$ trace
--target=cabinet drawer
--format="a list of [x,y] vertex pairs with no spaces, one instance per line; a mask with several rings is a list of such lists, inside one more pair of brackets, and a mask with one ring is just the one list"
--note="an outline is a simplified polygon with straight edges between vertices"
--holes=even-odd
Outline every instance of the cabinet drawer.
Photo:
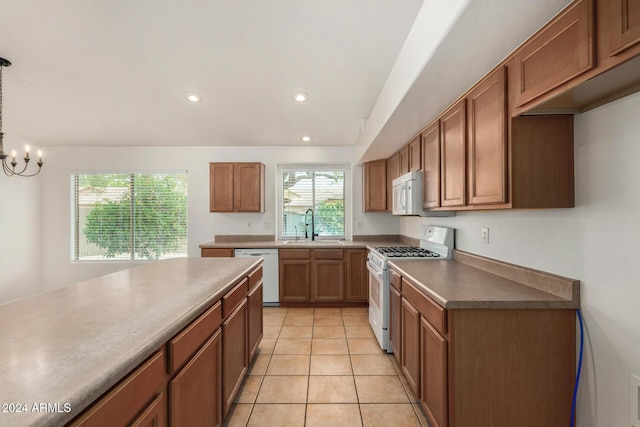
[[260,267],[253,271],[249,273],[249,285],[248,287],[251,291],[257,283],[262,279],[263,275],[263,268],[261,265]]
[[439,305],[416,288],[416,286],[406,279],[402,277],[402,294],[438,332],[445,335],[447,330],[446,320],[446,309]]
[[389,277],[390,283],[397,291],[401,292],[402,290],[402,282],[401,277],[395,270],[391,269],[389,269]]
[[168,343],[169,362],[168,369],[169,374],[172,374],[182,367],[190,358],[222,324],[222,304],[219,300],[215,305],[193,322],[186,328],[172,339]]
[[342,260],[344,257],[344,250],[340,249],[313,249],[313,258],[316,260]]
[[230,248],[201,248],[201,257],[234,257],[234,249]]
[[222,303],[223,315],[225,319],[229,316],[248,294],[248,280],[249,279],[245,278],[223,297]]
[[306,260],[310,259],[310,249],[280,249],[279,254],[280,258],[285,259],[306,259]]
[[133,421],[135,416],[159,395],[165,379],[165,351],[160,350],[144,362],[113,389],[89,408],[87,412],[70,425],[75,426],[99,426],[128,425]]
[[146,427],[150,426],[157,427],[165,427],[167,424],[167,404],[165,394],[162,393],[152,401],[147,407],[142,414],[141,413],[129,427]]

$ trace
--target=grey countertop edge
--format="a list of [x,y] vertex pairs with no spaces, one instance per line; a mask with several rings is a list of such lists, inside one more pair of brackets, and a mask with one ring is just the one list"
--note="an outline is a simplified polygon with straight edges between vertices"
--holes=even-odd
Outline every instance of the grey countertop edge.
[[222,287],[215,293],[188,311],[176,322],[153,337],[132,354],[123,356],[122,362],[117,364],[114,369],[101,373],[95,382],[87,386],[81,396],[72,396],[60,402],[71,403],[71,412],[39,413],[41,416],[29,420],[30,425],[47,427],[52,426],[61,426],[71,421],[78,416],[93,403],[121,381],[126,376],[156,352],[160,350],[169,340],[222,298],[224,294],[230,290],[234,284],[257,266],[263,262],[257,258],[257,260]]
[[[576,309],[580,308],[579,301],[575,301],[562,298],[549,293],[549,300],[539,300],[535,301],[529,300],[503,300],[499,301],[485,300],[447,300],[424,284],[422,280],[407,273],[405,269],[391,261],[390,264],[401,273],[419,286],[424,293],[446,309]],[[457,262],[452,260],[442,262]],[[478,269],[480,271],[486,272],[487,271]]]
[[450,309],[576,309],[580,307],[572,301],[494,301],[484,300],[482,301],[451,301],[445,304],[443,308]]

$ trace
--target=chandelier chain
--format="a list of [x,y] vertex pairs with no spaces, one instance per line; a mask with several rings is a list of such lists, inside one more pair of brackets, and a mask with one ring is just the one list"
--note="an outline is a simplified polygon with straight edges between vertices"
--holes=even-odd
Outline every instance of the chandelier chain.
[[42,156],[42,152],[38,150],[38,160],[36,164],[38,168],[34,172],[26,173],[30,163],[29,146],[25,147],[24,165],[21,170],[16,170],[17,163],[15,150],[12,152],[11,161],[8,161],[9,156],[4,151],[2,124],[2,83],[3,67],[11,65],[11,62],[0,56],[0,162],[2,166],[2,170],[6,176],[11,176],[30,177],[39,174],[43,165]]
[[0,65],[0,133],[2,133],[2,108],[2,75],[4,66],[2,65]]

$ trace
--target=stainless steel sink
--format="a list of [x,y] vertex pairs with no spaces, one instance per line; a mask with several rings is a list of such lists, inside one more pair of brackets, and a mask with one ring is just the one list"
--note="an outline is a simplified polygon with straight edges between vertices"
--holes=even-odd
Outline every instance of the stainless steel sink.
[[287,240],[282,243],[286,245],[299,245],[312,246],[339,245],[343,245],[345,241],[339,240],[317,240],[313,241],[301,240],[295,241],[297,240]]

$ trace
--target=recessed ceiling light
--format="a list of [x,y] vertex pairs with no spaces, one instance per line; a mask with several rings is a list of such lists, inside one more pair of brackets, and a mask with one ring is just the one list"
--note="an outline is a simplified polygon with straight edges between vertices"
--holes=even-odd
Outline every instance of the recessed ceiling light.
[[297,102],[305,102],[308,98],[308,94],[304,92],[297,92],[293,94],[293,99]]
[[301,138],[303,142],[308,142],[312,140],[312,137],[308,135],[306,135]]
[[199,94],[192,92],[188,92],[184,94],[184,96],[188,101],[193,102],[199,102],[203,99],[202,98]]

